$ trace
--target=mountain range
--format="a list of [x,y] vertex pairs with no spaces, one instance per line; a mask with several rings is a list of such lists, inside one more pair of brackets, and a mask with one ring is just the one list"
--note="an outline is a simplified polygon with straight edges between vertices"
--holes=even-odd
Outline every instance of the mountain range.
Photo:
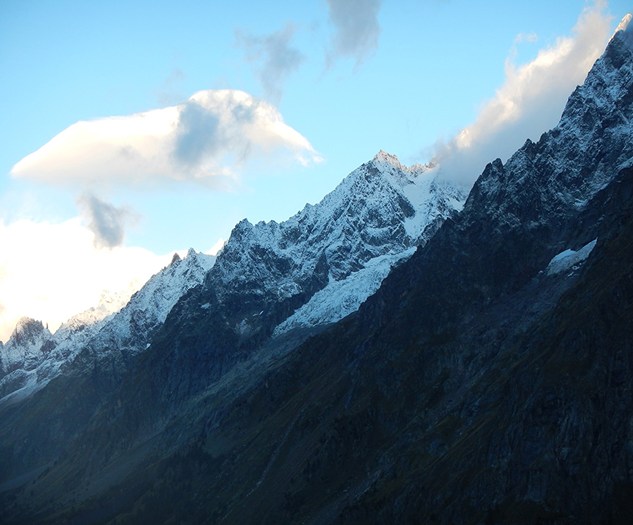
[[624,24],[568,102],[558,125],[534,142],[529,140],[505,163],[498,159],[487,165],[470,191],[451,182],[439,165],[406,167],[384,151],[354,171],[328,196],[284,222],[238,223],[216,260],[192,251],[154,276],[120,311],[106,316],[93,312],[77,317],[52,335],[41,322],[23,319],[0,352],[0,503],[5,523],[630,523],[633,519],[633,103],[633,31]]

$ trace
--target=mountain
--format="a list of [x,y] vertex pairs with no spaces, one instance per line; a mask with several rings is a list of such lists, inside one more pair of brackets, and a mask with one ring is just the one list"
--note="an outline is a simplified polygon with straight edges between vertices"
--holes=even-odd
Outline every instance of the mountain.
[[[633,91],[631,32],[617,34],[582,86],[570,98],[559,125],[535,143],[528,142],[504,165],[499,160],[488,165],[472,190],[461,214],[446,223],[426,246],[388,276],[379,290],[355,315],[298,349],[291,359],[236,401],[230,414],[190,442],[182,471],[172,462],[168,466],[181,473],[196,466],[197,479],[210,486],[206,502],[188,497],[193,508],[213,509],[215,522],[402,523],[627,523],[631,522],[630,430],[633,332],[633,182],[631,130]],[[167,491],[157,482],[152,489]],[[225,452],[221,443],[233,443]]]
[[[301,212],[279,224],[273,221],[252,226],[246,219],[237,225],[205,284],[208,289],[212,289],[224,307],[236,308],[233,322],[240,325],[237,331],[243,334],[253,332],[261,322],[260,318],[278,310],[276,304],[285,305],[275,318],[262,324],[268,327],[278,322],[286,322],[278,331],[287,331],[289,326],[306,327],[334,322],[357,309],[361,302],[374,292],[392,267],[411,255],[417,246],[423,245],[435,232],[441,223],[462,207],[466,197],[464,188],[441,180],[434,166],[403,166],[396,157],[381,151],[372,160],[350,173],[337,188],[315,206],[307,205]],[[319,308],[319,316],[312,302],[322,304],[326,298],[335,303]],[[356,284],[345,294],[350,276]],[[297,308],[313,312],[309,320]]]
[[444,181],[433,166],[404,167],[394,156],[381,152],[351,173],[317,205],[309,205],[287,221],[252,224],[245,220],[237,225],[203,284],[176,305],[155,338],[143,366],[153,370],[153,376],[136,377],[130,394],[138,404],[160,399],[160,414],[150,411],[134,424],[148,424],[157,433],[171,411],[179,412],[180,402],[203,390],[213,381],[218,381],[240,363],[268,362],[271,357],[290,352],[306,339],[353,311],[374,291],[392,268],[406,259],[432,236],[441,224],[461,209],[465,196],[464,189]]
[[6,345],[0,346],[0,371],[7,373],[12,371],[20,367],[32,367],[35,363],[39,362],[49,349],[45,348],[45,343],[52,337],[48,329],[43,326],[41,322],[28,318],[21,318],[17,324]]
[[[121,404],[121,389],[132,389],[131,397],[150,396],[153,408],[131,424],[162,427],[171,414],[179,412],[179,401],[200,391],[212,378],[218,379],[255,354],[265,360],[292,349],[309,336],[352,312],[375,291],[392,268],[408,258],[436,232],[442,222],[460,210],[466,197],[465,189],[439,179],[434,166],[404,166],[393,156],[380,151],[375,158],[352,172],[320,204],[307,206],[288,221],[251,224],[245,220],[238,224],[214,264],[192,250],[182,262],[176,257],[170,266],[152,278],[118,313],[96,321],[94,312],[84,313],[65,324],[47,341],[52,350],[37,361],[0,378],[3,396],[0,400],[0,469],[3,473],[0,488],[13,488],[38,474],[67,451],[72,450],[93,418]],[[38,418],[29,417],[31,413],[47,414]],[[174,330],[183,335],[171,337]]]
[[[177,301],[142,352],[137,353],[80,424],[68,414],[53,425],[67,430],[68,441],[51,452],[38,434],[51,430],[32,426],[34,419],[48,424],[46,409],[75,392],[85,393],[107,382],[112,370],[101,362],[82,373],[61,375],[30,399],[0,412],[0,472],[6,472],[0,502],[10,523],[584,523],[630,523],[633,518],[632,424],[633,402],[633,164],[633,30],[622,27],[567,104],[558,125],[535,142],[529,141],[504,164],[498,159],[486,166],[461,209],[460,200],[430,166],[425,168],[404,170],[383,153],[357,170],[319,206],[307,208],[285,223],[240,223],[201,285],[192,288]],[[339,290],[352,297],[376,286],[376,291],[347,316],[335,313]],[[439,201],[426,223],[410,196],[419,189],[420,202]],[[389,267],[385,278],[375,277],[382,264]]]
[[[240,310],[235,321],[235,329],[242,334],[248,332],[262,309],[270,307],[262,298],[288,304],[283,311],[290,316],[276,330],[277,334],[286,333],[292,328],[311,328],[334,322],[356,310],[363,301],[375,291],[394,265],[411,256],[416,247],[425,243],[447,217],[461,208],[466,196],[464,188],[439,180],[433,166],[403,166],[396,157],[381,151],[376,157],[353,172],[317,206],[308,205],[295,216],[280,224],[273,221],[254,225],[245,220],[236,226],[207,284],[227,305],[235,300],[242,307],[247,296],[253,297],[254,308],[247,312]],[[0,402],[12,393],[11,399],[31,395],[58,374],[87,347],[97,355],[115,352],[125,360],[147,347],[156,328],[162,324],[171,308],[189,289],[200,284],[215,260],[190,250],[183,263],[177,256],[171,265],[155,276],[122,308],[106,308],[102,305],[77,315],[61,326],[54,336],[47,331],[36,342],[13,336],[0,355]],[[118,303],[116,298],[110,298],[108,306]]]
[[81,352],[89,352],[97,356],[110,356],[115,353],[123,362],[145,348],[154,331],[163,323],[169,311],[181,296],[192,287],[199,285],[214,262],[214,258],[190,250],[183,261],[177,255],[171,265],[154,275],[142,289],[135,293],[121,310],[111,314],[111,307],[120,304],[120,298],[115,297],[105,298],[99,306],[76,315],[61,326],[53,335],[38,321],[27,319],[21,320],[6,345],[0,348],[0,404],[14,403],[37,392],[72,363]]
[[[127,303],[125,294],[103,294],[98,305],[76,315],[60,326],[54,335],[47,329],[43,328],[41,321],[25,318],[19,321],[14,332],[5,346],[0,345],[0,403],[13,402],[28,396],[45,384],[50,378],[58,373],[62,364],[66,361],[72,359],[79,348],[94,336],[111,315]],[[39,336],[30,340],[19,335],[23,327],[30,325],[29,332]]]
[[207,273],[215,263],[215,257],[203,254],[190,249],[183,260],[176,253],[170,265],[152,277],[109,322],[100,330],[98,340],[92,343],[96,352],[116,349],[123,354],[134,355],[147,347],[155,330],[160,327],[177,301],[191,289],[202,283]]

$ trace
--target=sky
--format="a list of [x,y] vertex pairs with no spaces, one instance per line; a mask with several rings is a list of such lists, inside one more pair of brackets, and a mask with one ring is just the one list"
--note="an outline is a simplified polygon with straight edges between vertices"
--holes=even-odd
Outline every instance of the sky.
[[6,341],[19,317],[28,316],[44,321],[51,329],[112,293],[128,294],[167,263],[175,251],[217,252],[238,221],[285,220],[309,203],[317,203],[351,171],[383,149],[407,164],[437,160],[445,176],[465,185],[471,184],[490,160],[505,159],[528,138],[535,140],[558,121],[568,95],[581,83],[621,19],[633,7],[624,1],[540,0],[518,3],[499,0],[321,0],[260,2],[111,0],[105,3],[74,0],[3,0],[0,4],[0,145],[0,340]]

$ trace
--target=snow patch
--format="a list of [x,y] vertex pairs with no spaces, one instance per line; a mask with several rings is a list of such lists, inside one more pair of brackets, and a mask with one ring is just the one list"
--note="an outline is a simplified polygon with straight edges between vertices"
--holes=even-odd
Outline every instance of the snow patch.
[[357,310],[365,300],[376,292],[392,268],[412,256],[417,248],[413,247],[399,253],[382,255],[367,262],[365,267],[351,274],[345,279],[339,281],[331,280],[327,286],[314,294],[308,302],[298,309],[275,329],[273,335],[278,336],[296,328],[317,326],[336,322]]
[[588,243],[578,250],[577,251],[569,249],[563,251],[552,258],[546,269],[547,275],[553,275],[565,272],[570,269],[576,269],[581,263],[585,261],[596,245],[597,239],[595,239]]

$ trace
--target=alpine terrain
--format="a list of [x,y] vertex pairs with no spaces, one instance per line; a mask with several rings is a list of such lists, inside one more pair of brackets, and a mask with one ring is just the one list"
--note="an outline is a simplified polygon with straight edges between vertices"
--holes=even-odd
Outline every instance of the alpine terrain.
[[468,195],[433,165],[406,167],[384,151],[351,173],[330,195],[284,222],[239,223],[215,262],[193,251],[155,276],[118,313],[88,322],[71,322],[53,335],[38,321],[23,320],[0,352],[0,503],[5,523],[505,523],[633,523],[633,113],[633,35],[628,16],[584,81],[570,96],[558,125],[535,142],[528,140],[509,160],[488,163]]

